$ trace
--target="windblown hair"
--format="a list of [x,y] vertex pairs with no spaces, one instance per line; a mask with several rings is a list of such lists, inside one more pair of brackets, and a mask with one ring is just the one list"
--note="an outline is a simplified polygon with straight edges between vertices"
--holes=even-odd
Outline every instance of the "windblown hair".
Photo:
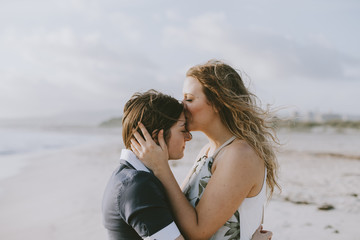
[[133,131],[136,130],[143,136],[137,124],[141,121],[156,142],[158,133],[162,128],[164,131],[164,138],[166,143],[170,137],[170,129],[178,120],[184,109],[184,105],[174,98],[168,95],[166,95],[155,90],[151,89],[143,93],[136,92],[124,106],[124,112],[122,120],[122,133],[124,145],[127,149],[131,149],[131,138],[133,138]]
[[257,102],[258,98],[245,87],[242,79],[238,72],[228,65],[218,60],[211,60],[202,65],[198,65],[191,68],[186,72],[187,77],[192,77],[196,79],[201,83],[205,95],[212,106],[218,110],[221,120],[234,136],[247,142],[256,152],[263,161],[267,169],[267,185],[270,191],[268,196],[271,197],[276,187],[281,188],[277,181],[277,175],[278,165],[274,147],[279,143],[270,122],[271,116],[269,110],[264,110],[257,106]]

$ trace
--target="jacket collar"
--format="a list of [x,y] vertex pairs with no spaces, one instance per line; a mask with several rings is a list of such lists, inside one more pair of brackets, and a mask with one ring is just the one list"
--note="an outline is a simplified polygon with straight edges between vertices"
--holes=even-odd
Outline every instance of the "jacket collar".
[[150,172],[150,171],[136,156],[131,150],[126,149],[122,149],[120,159],[123,160],[124,160],[131,164],[136,170],[141,171]]

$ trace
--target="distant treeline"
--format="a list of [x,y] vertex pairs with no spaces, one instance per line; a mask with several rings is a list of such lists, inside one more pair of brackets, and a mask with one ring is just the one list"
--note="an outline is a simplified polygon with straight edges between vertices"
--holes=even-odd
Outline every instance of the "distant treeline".
[[[317,127],[330,127],[340,129],[350,128],[353,129],[360,129],[360,121],[348,121],[336,120],[321,122],[311,122],[299,121],[291,119],[283,119],[275,117],[274,119],[273,117],[272,123],[273,127],[278,128],[284,128],[297,130],[305,129],[309,129]],[[122,117],[116,117],[102,122],[99,126],[102,127],[117,127],[121,128],[122,124]]]
[[360,129],[360,121],[349,121],[335,120],[320,122],[310,122],[299,121],[291,119],[292,120],[286,119],[287,120],[276,118],[274,118],[272,123],[275,128],[279,128],[300,129],[309,129],[317,127],[328,127],[340,129],[350,128],[353,129]]
[[122,117],[114,117],[116,118],[112,118],[108,120],[102,122],[99,126],[102,127],[117,127],[121,128],[122,124]]

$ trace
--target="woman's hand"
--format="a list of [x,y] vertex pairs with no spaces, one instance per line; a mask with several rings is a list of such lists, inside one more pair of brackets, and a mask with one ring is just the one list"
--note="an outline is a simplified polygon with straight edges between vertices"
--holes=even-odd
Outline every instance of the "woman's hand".
[[153,171],[156,176],[157,172],[161,171],[164,166],[168,166],[169,155],[167,146],[165,142],[163,134],[163,130],[160,130],[158,134],[158,139],[159,145],[155,142],[143,124],[139,122],[139,127],[142,132],[145,139],[136,131],[134,133],[134,138],[131,139],[131,149],[135,154],[144,164],[147,167]]
[[271,240],[272,236],[272,232],[271,231],[263,230],[263,228],[261,224],[258,229],[255,232],[252,237],[252,240]]

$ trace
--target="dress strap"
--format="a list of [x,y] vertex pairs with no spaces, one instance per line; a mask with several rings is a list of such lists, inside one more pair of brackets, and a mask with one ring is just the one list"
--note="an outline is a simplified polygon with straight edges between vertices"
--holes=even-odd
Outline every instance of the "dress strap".
[[236,138],[236,136],[233,136],[224,143],[217,149],[216,150],[212,156],[211,157],[212,159],[216,159],[215,158],[221,149],[233,142]]

